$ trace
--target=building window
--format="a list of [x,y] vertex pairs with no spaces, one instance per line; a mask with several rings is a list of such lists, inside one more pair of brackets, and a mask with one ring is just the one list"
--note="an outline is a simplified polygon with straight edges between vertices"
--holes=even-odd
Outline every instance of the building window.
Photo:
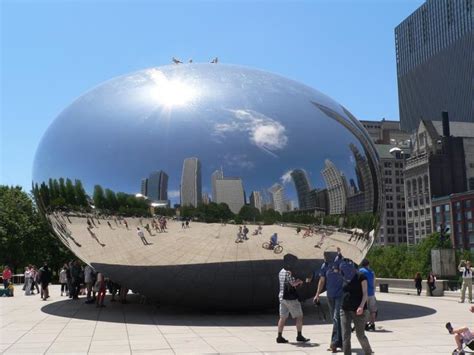
[[471,208],[471,200],[467,200],[464,202],[465,208]]
[[466,219],[470,220],[471,218],[472,220],[472,211],[466,211],[465,214]]

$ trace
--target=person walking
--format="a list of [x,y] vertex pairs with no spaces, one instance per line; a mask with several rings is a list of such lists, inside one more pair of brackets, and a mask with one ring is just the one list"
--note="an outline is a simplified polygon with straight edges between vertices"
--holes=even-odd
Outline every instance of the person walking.
[[329,351],[336,353],[338,348],[342,348],[342,336],[340,314],[343,292],[343,279],[341,274],[339,271],[339,264],[333,263],[327,266],[319,272],[319,279],[317,291],[313,301],[316,305],[320,304],[320,294],[323,292],[325,285],[327,290],[327,297],[330,315],[333,325]]
[[279,274],[279,282],[280,288],[278,297],[280,302],[278,328],[278,336],[275,341],[278,343],[288,343],[288,340],[283,337],[283,332],[286,321],[290,314],[296,320],[297,336],[296,341],[301,342],[308,342],[310,339],[305,338],[302,334],[303,320],[303,313],[301,305],[298,299],[296,288],[297,287],[303,284],[303,280],[295,279],[293,275],[298,258],[295,255],[289,254],[284,255],[284,265]]
[[340,270],[343,277],[343,297],[341,309],[341,322],[343,346],[344,355],[352,355],[351,340],[351,324],[353,321],[357,338],[363,350],[365,355],[373,354],[368,338],[365,334],[365,312],[368,295],[367,287],[367,278],[362,273],[358,272],[352,260],[344,259],[340,265]]
[[44,262],[43,267],[40,268],[39,273],[39,281],[41,285],[41,292],[42,298],[45,302],[50,296],[49,295],[49,283],[51,282],[51,278],[52,274],[46,262]]
[[150,245],[150,244],[146,239],[143,232],[140,228],[141,227],[137,227],[137,234],[139,238],[140,238],[144,245]]
[[96,303],[96,307],[105,307],[104,302],[104,300],[106,292],[106,284],[104,276],[102,273],[98,273],[97,276],[97,280],[94,286],[94,288],[97,293]]
[[364,259],[361,263],[361,267],[359,268],[359,272],[363,274],[367,279],[367,291],[368,295],[367,306],[369,313],[369,320],[366,325],[365,330],[370,330],[375,331],[375,322],[377,311],[377,303],[375,295],[375,275],[374,271],[370,268],[368,259]]
[[24,285],[25,295],[31,295],[32,282],[31,271],[29,266],[27,266],[26,268],[25,266],[24,279],[25,281]]
[[66,264],[65,264],[60,271],[59,276],[59,281],[61,285],[61,296],[63,296],[63,291],[67,297],[69,289],[68,291],[67,269]]
[[422,291],[422,277],[420,272],[417,272],[414,279],[415,285],[417,292],[417,294],[419,297]]
[[433,292],[436,288],[435,282],[436,284],[436,278],[433,272],[434,271],[430,271],[428,276],[427,279],[428,288],[429,292],[429,296],[433,296]]
[[7,265],[6,265],[2,273],[2,277],[4,289],[7,289],[9,285],[10,281],[12,277],[12,273],[10,267]]
[[459,272],[461,272],[462,276],[462,283],[461,296],[460,303],[464,303],[465,299],[466,289],[468,290],[468,298],[470,303],[472,303],[472,280],[473,274],[470,261],[466,261],[462,260],[461,261],[458,267]]

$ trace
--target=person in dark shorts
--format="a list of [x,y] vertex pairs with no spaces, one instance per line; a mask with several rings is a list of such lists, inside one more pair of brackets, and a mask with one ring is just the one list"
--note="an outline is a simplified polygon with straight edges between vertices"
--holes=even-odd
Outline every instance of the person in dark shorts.
[[47,263],[45,262],[39,271],[39,281],[41,285],[42,297],[42,298],[45,302],[49,296],[49,284],[51,281],[51,277],[52,275]]

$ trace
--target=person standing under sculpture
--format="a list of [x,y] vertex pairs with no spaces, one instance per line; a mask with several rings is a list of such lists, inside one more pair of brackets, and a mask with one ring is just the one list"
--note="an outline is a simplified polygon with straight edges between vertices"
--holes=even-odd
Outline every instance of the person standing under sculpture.
[[461,261],[458,267],[459,272],[461,272],[462,278],[462,283],[461,296],[460,303],[464,303],[465,299],[466,290],[467,288],[469,302],[472,303],[472,280],[473,274],[470,261],[466,261],[462,260]]
[[343,279],[339,269],[339,264],[333,263],[320,270],[319,275],[319,280],[316,295],[314,298],[314,303],[318,305],[320,302],[320,294],[323,292],[325,285],[327,289],[327,297],[331,319],[333,325],[331,337],[331,341],[329,350],[336,354],[338,348],[342,348],[342,335],[340,315],[343,291]]
[[69,291],[68,286],[67,273],[67,269],[66,265],[63,265],[62,269],[60,270],[59,277],[59,281],[61,285],[61,294],[59,295],[63,296],[63,292],[67,297]]
[[79,293],[81,281],[81,274],[82,272],[79,260],[75,260],[70,263],[71,280],[71,286],[70,295],[73,300],[75,300],[79,299]]
[[39,281],[41,285],[41,295],[43,300],[45,301],[50,297],[49,294],[49,283],[51,282],[51,278],[52,274],[47,263],[45,262],[39,271]]
[[340,270],[343,277],[343,297],[341,309],[341,322],[343,346],[344,355],[352,355],[351,342],[351,323],[354,323],[356,335],[365,355],[372,355],[372,350],[365,332],[365,325],[366,315],[365,310],[368,297],[367,286],[367,280],[365,276],[358,272],[352,261],[348,259],[344,259],[340,265]]
[[283,337],[282,335],[286,321],[290,314],[296,320],[297,336],[296,341],[301,342],[308,342],[310,339],[305,338],[302,334],[303,320],[303,311],[297,295],[296,288],[302,285],[304,281],[297,279],[295,279],[293,275],[298,258],[295,255],[289,254],[284,255],[284,265],[279,274],[279,279],[280,289],[278,297],[280,302],[279,313],[280,317],[278,323],[278,336],[275,341],[278,343],[288,343],[288,340]]

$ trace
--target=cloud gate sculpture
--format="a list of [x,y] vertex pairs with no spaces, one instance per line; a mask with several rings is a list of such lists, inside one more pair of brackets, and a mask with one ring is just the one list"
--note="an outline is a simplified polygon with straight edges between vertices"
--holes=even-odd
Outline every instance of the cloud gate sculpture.
[[[277,304],[278,276],[284,254],[291,253],[299,257],[298,276],[305,278],[321,265],[324,252],[333,253],[339,246],[344,255],[359,263],[370,247],[377,231],[380,202],[380,179],[377,167],[378,159],[368,134],[348,110],[320,92],[296,82],[274,74],[239,66],[215,64],[182,64],[146,69],[109,80],[81,96],[63,111],[47,130],[37,150],[33,170],[33,190],[38,206],[49,221],[56,236],[79,258],[114,280],[137,292],[165,303],[204,308],[262,308]],[[308,298],[315,292],[316,284],[315,279],[301,290]],[[277,233],[277,245],[274,249],[268,246],[271,236]]]

